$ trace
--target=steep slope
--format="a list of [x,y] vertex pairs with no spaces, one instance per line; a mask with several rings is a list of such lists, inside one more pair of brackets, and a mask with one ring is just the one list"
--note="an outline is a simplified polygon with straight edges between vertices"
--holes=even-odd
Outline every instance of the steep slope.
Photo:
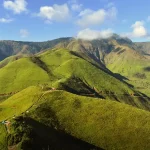
[[[116,35],[106,40],[100,40],[88,41],[72,39],[59,39],[49,43],[28,43],[30,48],[22,43],[18,47],[23,46],[23,50],[16,49],[15,53],[18,55],[7,58],[0,63],[0,149],[12,149],[16,150],[27,149],[34,149],[39,150],[44,149],[61,150],[59,149],[70,150],[87,150],[96,149],[94,150],[108,149],[125,150],[123,149],[133,150],[150,149],[150,99],[140,91],[148,94],[150,82],[150,60],[149,56],[144,55],[134,48],[134,43],[128,39],[122,38]],[[57,45],[55,49],[41,50],[47,47]],[[26,55],[32,53],[38,53],[31,56]]]
[[43,93],[42,92],[41,87],[39,87],[31,86],[26,89],[22,90],[23,91],[17,93],[10,97],[6,100],[0,103],[0,122],[4,121],[2,120],[10,119],[15,116],[17,116],[24,112],[29,108],[35,103],[39,100],[39,99]]
[[121,37],[118,35],[114,34],[113,36],[107,39],[99,39],[90,41],[86,40],[72,38],[69,42],[62,42],[55,46],[58,48],[66,48],[72,51],[75,51],[81,54],[81,56],[85,58],[89,58],[96,62],[101,66],[105,67],[104,62],[104,60],[105,56],[115,49],[113,41],[116,41],[118,44],[127,46],[132,47],[134,47],[134,44],[130,39]]
[[50,78],[46,71],[42,69],[41,68],[41,67],[34,63],[33,62],[30,58],[23,58],[18,60],[17,60],[11,63],[10,63],[4,67],[0,69],[0,82],[1,80],[0,89],[0,93],[4,93],[15,92],[19,90],[21,90],[31,85],[36,85],[39,83],[44,83],[50,80]]
[[[145,93],[146,95],[147,93],[150,97],[149,87],[150,89],[150,76],[149,72],[150,68],[150,57],[146,52],[148,50],[147,48],[145,52],[143,50],[144,46],[140,51],[140,46],[136,46],[139,44],[137,43],[133,43],[130,39],[126,38],[119,37],[118,35],[113,35],[111,38],[103,40],[99,40],[87,41],[83,40],[73,39],[68,43],[63,44],[63,43],[57,45],[57,47],[64,47],[75,52],[79,56],[99,67],[108,73],[111,74],[110,70],[115,74],[111,76],[114,76],[118,78],[123,81],[125,81],[132,85],[134,85],[135,89]],[[148,44],[144,43],[141,45],[147,45],[148,49]]]
[[[48,148],[48,144],[51,149],[60,149],[60,146],[66,150],[75,149],[78,144],[78,149],[97,149],[101,148],[106,149],[111,149],[122,150],[126,149],[131,150],[135,149],[139,150],[144,149],[149,149],[150,147],[149,135],[150,129],[150,114],[149,112],[132,107],[131,106],[107,100],[98,99],[79,96],[67,92],[61,91],[45,91],[44,96],[37,101],[29,110],[28,108],[28,113],[23,113],[21,117],[11,120],[11,124],[10,131],[8,138],[8,142],[9,146],[13,146],[17,144],[19,147],[26,148],[36,147],[37,150],[41,148]],[[66,136],[68,134],[81,140],[86,142],[83,147],[76,141],[74,144],[74,140],[70,137]],[[100,148],[89,146],[88,143],[96,146]],[[13,97],[9,102],[15,100]],[[71,144],[67,143],[69,139]],[[22,99],[23,97],[26,95],[22,95]],[[25,96],[24,100],[27,98]],[[48,141],[45,139],[49,139]],[[63,143],[61,141],[62,139]]]
[[117,43],[115,43],[115,46],[118,51],[113,51],[106,56],[105,59],[105,63],[108,68],[115,73],[118,73],[126,77],[127,78],[129,83],[135,86],[136,89],[139,90],[144,93],[150,95],[149,89],[150,87],[150,70],[149,72],[150,64],[150,57],[148,56],[143,55],[136,51],[136,50],[129,47],[128,46],[120,45]]
[[[33,57],[21,58],[10,63],[0,69],[0,80],[1,82],[0,87],[0,94],[14,93],[33,85],[41,85],[42,88],[46,87],[47,88],[56,87],[54,88],[66,90],[73,93],[83,95],[91,96],[95,97],[108,98],[132,105],[144,109],[149,109],[149,102],[147,97],[143,98],[143,95],[137,92],[123,82],[112,76],[112,74],[107,72],[100,68],[94,65],[89,61],[75,55],[71,52],[67,50],[63,49],[54,49],[38,55]],[[134,93],[136,96],[132,96]],[[74,84],[72,87],[72,82]]]

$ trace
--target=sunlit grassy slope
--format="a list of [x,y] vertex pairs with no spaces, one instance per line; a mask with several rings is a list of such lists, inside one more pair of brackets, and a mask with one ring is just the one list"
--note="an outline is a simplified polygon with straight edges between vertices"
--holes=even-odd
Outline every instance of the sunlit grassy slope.
[[[140,96],[142,95],[138,93],[133,89],[124,83],[112,76],[112,74],[93,64],[89,61],[80,57],[69,51],[65,49],[53,49],[55,50],[50,50],[36,56],[31,57],[21,58],[10,63],[0,69],[0,82],[1,80],[0,89],[0,93],[6,93],[19,91],[24,89],[30,86],[35,86],[39,85],[42,87],[46,86],[53,87],[60,89],[66,90],[73,93],[80,94],[84,94],[82,95],[89,94],[88,92],[83,93],[82,91],[86,91],[87,88],[90,89],[90,95],[91,94],[95,94],[96,92],[99,97],[108,98],[132,105],[144,109],[149,109],[149,103],[148,99],[143,98],[139,97],[139,98],[131,96],[134,92]],[[72,81],[72,77],[73,78],[77,79],[73,81],[81,80],[79,82],[75,82],[72,90],[72,85],[71,81],[68,85],[68,80]],[[78,90],[81,84],[84,85],[84,89],[79,90]],[[72,92],[76,90],[77,92]],[[63,89],[62,87],[63,84]]]
[[73,75],[82,79],[86,81],[92,88],[95,87],[99,90],[104,90],[118,92],[122,93],[126,92],[127,93],[132,91],[129,87],[121,82],[110,75],[101,70],[102,69],[97,68],[90,63],[85,60],[73,55],[67,50],[59,49],[61,50],[49,51],[40,56],[40,58],[44,63],[48,65],[49,68],[51,68],[55,76],[57,76],[61,78],[68,78],[72,76]]
[[35,85],[45,83],[58,83],[59,81],[67,79],[73,75],[79,77],[93,88],[94,87],[101,91],[109,91],[119,93],[132,93],[132,90],[125,84],[121,82],[107,73],[106,73],[85,60],[72,54],[68,50],[62,49],[58,50],[47,51],[47,52],[35,57],[31,58],[22,58],[11,63],[0,69],[0,82],[1,80],[0,89],[0,93],[9,92],[10,92],[23,89],[29,86],[30,85]]
[[32,86],[34,87],[29,87],[18,93],[12,96],[3,102],[0,103],[0,121],[7,120],[5,119],[10,119],[14,116],[20,115],[23,111],[24,112],[36,102],[40,97],[42,93],[41,94],[41,89],[40,87],[36,87]]
[[[31,108],[29,113],[24,116],[23,120],[32,127],[31,133],[33,132],[36,138],[38,137],[42,137],[44,138],[38,124],[45,125],[49,128],[53,128],[57,131],[61,130],[61,131],[69,134],[77,138],[102,148],[110,150],[114,149],[117,150],[122,150],[126,149],[131,150],[135,149],[138,150],[146,150],[150,149],[150,141],[149,137],[150,131],[150,113],[143,110],[138,109],[128,105],[115,102],[109,100],[105,100],[93,98],[89,98],[81,96],[76,95],[62,91],[55,91],[53,92],[48,92],[43,97]],[[31,137],[24,133],[27,139]],[[23,132],[26,132],[25,128]],[[11,136],[13,136],[14,130],[13,132]],[[38,130],[35,129],[38,128]]]
[[[133,88],[120,80],[114,77],[113,74],[102,65],[99,65],[87,55],[86,57],[82,57],[84,53],[74,53],[66,49],[53,49],[36,55],[31,57],[18,58],[14,57],[9,58],[0,63],[0,122],[4,120],[10,120],[11,124],[9,133],[5,126],[0,124],[0,149],[4,149],[8,146],[17,146],[18,149],[28,149],[30,148],[38,150],[51,148],[57,150],[63,149],[68,150],[83,150],[100,149],[93,147],[93,145],[104,149],[113,150],[111,149],[120,150],[150,150],[150,112],[144,110],[150,110],[150,101],[146,96],[138,92]],[[140,84],[143,82],[149,82],[149,58],[140,55],[140,54],[125,46],[119,48],[116,46],[113,52],[107,55],[105,62],[112,71],[130,78],[129,83],[134,83],[133,80],[137,82],[140,78]],[[52,90],[52,86],[56,88],[56,90]],[[15,94],[12,92],[18,92]],[[125,104],[127,104],[133,105],[131,106]]]
[[141,91],[148,95],[150,95],[150,90],[149,92],[150,84],[150,59],[148,56],[144,56],[140,54],[134,50],[126,46],[119,46],[117,51],[112,52],[106,57],[105,61],[108,68],[115,73],[118,73],[124,76],[129,79],[129,83],[134,85],[136,89]]
[[31,85],[36,85],[39,83],[43,83],[49,81],[49,76],[46,71],[42,69],[37,65],[30,60],[30,58],[24,58],[20,59],[11,63],[0,69],[0,82],[1,80],[0,87],[0,93],[10,92],[14,92],[25,88]]

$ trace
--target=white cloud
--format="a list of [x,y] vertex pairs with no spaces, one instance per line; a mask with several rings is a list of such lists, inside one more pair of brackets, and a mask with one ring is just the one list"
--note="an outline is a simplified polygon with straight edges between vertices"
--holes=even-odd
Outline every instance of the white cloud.
[[12,10],[15,14],[19,14],[28,10],[27,9],[26,6],[27,8],[27,4],[26,0],[13,0],[15,1],[7,0],[8,1],[5,0],[3,4],[4,8],[10,10]]
[[117,9],[114,7],[109,8],[108,10],[102,9],[100,9],[96,11],[94,11],[90,9],[86,9],[80,12],[79,17],[80,17],[77,22],[78,25],[82,27],[87,27],[97,25],[99,25],[103,23],[107,20],[110,20],[116,18],[117,13]]
[[26,29],[22,29],[21,28],[20,33],[21,38],[27,38],[29,35],[30,34],[28,30]]
[[47,20],[45,21],[58,21],[58,22],[67,20],[69,18],[70,14],[70,12],[67,4],[59,5],[56,4],[52,6],[44,6],[40,8],[40,12],[36,15],[43,18]]
[[133,31],[128,33],[122,34],[122,36],[126,36],[130,38],[135,38],[148,37],[149,35],[148,31],[147,30],[144,25],[144,22],[142,21],[137,21],[130,27],[134,30]]
[[88,28],[86,29],[85,29],[79,32],[77,36],[78,39],[90,40],[99,39],[105,39],[111,37],[113,35],[113,31],[110,29],[100,31],[96,30],[92,30]]
[[144,22],[140,21],[136,21],[135,24],[134,23],[131,27],[133,28],[133,32],[132,33],[133,37],[144,37],[148,35],[148,33],[145,27],[144,26]]
[[0,23],[9,23],[13,21],[13,19],[0,18]]

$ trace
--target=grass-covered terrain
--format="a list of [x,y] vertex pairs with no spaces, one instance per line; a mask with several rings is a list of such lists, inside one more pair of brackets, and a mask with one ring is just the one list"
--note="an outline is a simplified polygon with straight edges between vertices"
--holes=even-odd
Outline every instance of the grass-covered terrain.
[[[77,96],[64,92],[54,92],[50,94],[47,94],[45,98],[48,101],[44,102],[40,101],[39,103],[39,107],[35,107],[35,109],[31,113],[31,117],[41,122],[43,122],[48,125],[51,122],[55,124],[63,130],[78,138],[105,149],[147,149],[150,147],[149,142],[149,138],[148,138],[150,130],[149,128],[150,122],[150,113],[142,110],[133,108],[130,106],[122,104],[115,102],[103,100]],[[53,116],[56,120],[49,120],[46,118],[51,118]],[[51,112],[50,114],[45,113],[47,112]]]
[[30,87],[12,96],[6,100],[0,103],[0,121],[4,121],[3,120],[14,118],[12,117],[17,116],[24,112],[28,110],[28,108],[32,106],[39,98],[40,100],[41,94],[42,96],[41,89],[40,87],[36,87],[32,86],[34,87]]
[[133,85],[135,89],[140,91],[150,96],[149,87],[150,89],[150,66],[149,43],[133,43],[130,39],[119,37],[120,36],[113,34],[115,35],[110,38],[105,40],[97,40],[89,41],[72,39],[68,44],[59,44],[58,47],[64,47],[68,49],[79,53],[84,59],[89,60],[93,63],[96,64],[98,63],[101,67],[105,68],[105,66],[113,72],[117,74],[115,75],[121,79],[123,79],[127,78],[126,82]]
[[[145,150],[150,148],[150,139],[148,138],[150,133],[150,113],[147,111],[141,110],[128,105],[113,101],[87,97],[75,95],[64,91],[45,91],[45,94],[31,107],[29,106],[28,113],[24,112],[21,116],[11,120],[10,132],[8,136],[8,142],[9,146],[16,146],[19,148],[25,148],[23,149],[32,148],[37,149],[44,148],[48,148],[48,146],[53,149],[60,149],[60,147],[64,149],[92,149],[90,148],[96,149],[100,148],[105,149],[112,149],[121,150],[127,149],[131,150],[135,149],[140,150]],[[27,98],[25,95],[21,97]],[[11,100],[14,101],[13,97]],[[95,147],[91,145],[95,145]]]
[[128,47],[129,46],[116,45],[116,49],[117,48],[120,50],[118,51],[113,51],[106,56],[105,61],[108,68],[115,73],[118,73],[124,76],[128,79],[127,82],[135,86],[135,89],[140,91],[148,95],[150,95],[149,89],[150,87],[150,57],[148,56],[143,55],[139,53],[135,50]]
[[[149,137],[150,131],[150,100],[148,96],[149,91],[150,79],[149,56],[145,56],[133,49],[131,40],[114,40],[110,39],[109,44],[107,40],[97,41],[97,40],[90,42],[75,39],[70,41],[65,41],[65,43],[61,43],[54,48],[41,52],[40,47],[37,54],[30,56],[21,54],[29,54],[24,51],[18,55],[9,57],[0,62],[0,149],[29,150],[27,149],[39,150],[44,149],[61,150],[90,150],[109,149],[122,150],[126,149],[131,150],[135,149],[140,150],[150,150],[150,141]],[[4,120],[9,120],[11,125],[4,125]],[[53,46],[60,42],[56,40]],[[32,47],[32,43],[28,43]],[[131,46],[127,46],[130,42]],[[142,92],[146,94],[145,96]]]
[[95,90],[97,93],[102,92],[101,96],[110,96],[106,93],[114,93],[112,94],[117,96],[114,97],[118,97],[118,100],[122,100],[116,95],[121,94],[123,94],[126,98],[127,100],[126,94],[130,95],[131,94],[136,92],[126,84],[117,79],[107,72],[100,68],[94,65],[88,61],[71,53],[71,52],[65,49],[54,49],[38,55],[37,56],[21,58],[10,63],[0,69],[0,82],[1,80],[0,89],[0,93],[6,93],[19,91],[32,85],[40,85],[47,84],[51,87],[55,87],[58,88],[72,77],[78,78],[90,88]]
[[40,68],[39,66],[32,62],[33,61],[29,58],[24,58],[17,60],[11,63],[10,63],[4,67],[0,69],[0,82],[1,80],[0,89],[0,93],[6,93],[13,92],[24,89],[25,88],[31,85],[36,85],[39,83],[43,83],[49,81],[49,77],[46,71]]

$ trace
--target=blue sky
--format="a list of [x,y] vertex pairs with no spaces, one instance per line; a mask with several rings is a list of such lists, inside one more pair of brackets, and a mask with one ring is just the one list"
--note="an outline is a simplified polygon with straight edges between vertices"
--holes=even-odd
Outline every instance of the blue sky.
[[150,4],[149,0],[110,0],[59,0],[10,0],[2,0],[0,3],[0,40],[8,40],[31,41],[45,41],[61,37],[76,37],[89,40],[100,38],[106,38],[111,37],[112,33],[116,33],[122,36],[128,37],[135,41],[150,41],[150,10],[149,8]]

